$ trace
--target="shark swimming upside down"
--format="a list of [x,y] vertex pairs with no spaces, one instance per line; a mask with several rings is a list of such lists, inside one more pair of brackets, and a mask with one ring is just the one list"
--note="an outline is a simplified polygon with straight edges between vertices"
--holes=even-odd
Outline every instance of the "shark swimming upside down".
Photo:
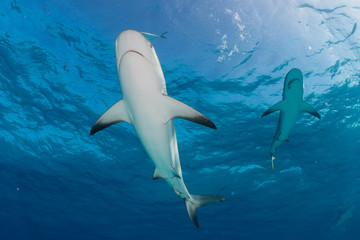
[[277,127],[270,150],[272,168],[274,171],[274,166],[273,162],[275,153],[280,144],[284,141],[289,141],[288,136],[296,121],[296,120],[301,112],[307,112],[311,114],[320,119],[321,118],[318,112],[309,104],[303,100],[303,94],[304,90],[303,77],[302,72],[296,68],[292,68],[287,74],[285,78],[283,92],[283,100],[277,103],[264,112],[262,116],[263,117],[267,115],[276,111],[280,111],[280,115]]
[[175,118],[180,118],[192,121],[214,129],[216,128],[213,122],[197,111],[185,104],[172,98],[167,95],[165,80],[162,69],[153,45],[141,33],[134,30],[125,30],[118,35],[115,46],[117,69],[123,98],[106,111],[96,122],[92,128],[90,134],[92,135],[101,130],[109,126],[119,122],[126,122],[132,125],[142,145],[155,166],[154,179],[162,178],[171,186],[178,197],[184,200],[189,217],[194,224],[199,227],[196,213],[196,209],[213,202],[219,201],[223,201],[226,197],[218,196],[202,196],[190,194],[187,189],[184,183],[181,169],[176,135],[173,120]]

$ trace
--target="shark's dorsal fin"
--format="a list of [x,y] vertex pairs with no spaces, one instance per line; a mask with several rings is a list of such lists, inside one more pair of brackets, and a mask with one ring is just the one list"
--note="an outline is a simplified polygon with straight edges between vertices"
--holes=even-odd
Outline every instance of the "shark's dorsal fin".
[[91,135],[92,135],[101,130],[116,123],[121,122],[126,122],[130,123],[130,120],[125,107],[123,100],[121,100],[116,103],[103,114],[96,122],[91,129],[90,134]]
[[321,117],[319,113],[308,103],[304,101],[302,103],[301,110],[305,112],[307,112],[320,119],[321,119]]
[[282,110],[283,106],[283,101],[281,101],[272,106],[267,110],[263,113],[262,117],[263,117],[272,113],[276,111]]
[[175,99],[165,95],[163,97],[164,106],[165,110],[164,115],[165,123],[175,118],[179,118],[191,121],[211,128],[216,129],[216,127],[214,123],[209,119],[199,112],[187,105]]

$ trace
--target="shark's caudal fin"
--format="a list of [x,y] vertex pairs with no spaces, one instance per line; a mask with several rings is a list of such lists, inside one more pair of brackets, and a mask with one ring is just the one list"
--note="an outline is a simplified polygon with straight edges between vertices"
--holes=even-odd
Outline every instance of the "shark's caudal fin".
[[206,117],[199,112],[187,105],[175,99],[168,96],[162,96],[164,97],[163,101],[165,106],[165,122],[167,122],[172,119],[176,118],[180,118],[184,119],[203,125],[211,128],[216,129],[216,127],[214,123]]
[[274,170],[274,164],[275,156],[274,158],[273,154],[271,154],[271,162],[273,172]]
[[196,213],[197,208],[201,207],[213,202],[226,200],[225,199],[225,197],[221,196],[205,196],[195,195],[191,195],[191,199],[184,199],[184,200],[188,214],[192,222],[199,228],[199,226]]
[[305,112],[307,112],[320,119],[321,119],[321,117],[319,113],[308,103],[304,101],[302,103],[301,110]]
[[282,110],[283,105],[283,101],[281,101],[272,106],[267,110],[263,113],[262,117],[263,117],[272,113],[276,111]]
[[165,34],[169,32],[167,31],[163,33],[159,36],[162,38],[166,39],[166,38]]
[[116,103],[103,114],[96,122],[92,128],[90,132],[90,136],[101,130],[116,123],[121,122],[126,122],[130,123],[130,120],[127,113],[123,100],[121,100]]

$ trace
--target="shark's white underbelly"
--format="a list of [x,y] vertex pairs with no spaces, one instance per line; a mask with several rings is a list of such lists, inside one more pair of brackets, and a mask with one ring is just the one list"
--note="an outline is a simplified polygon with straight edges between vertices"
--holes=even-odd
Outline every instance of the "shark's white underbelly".
[[[177,195],[184,200],[188,215],[194,224],[199,227],[196,213],[196,209],[213,202],[222,201],[226,198],[222,196],[210,196],[190,195],[185,187],[181,171],[179,156],[173,119],[176,118],[182,118],[211,128],[216,129],[215,124],[199,112],[185,104],[173,98],[167,96],[165,80],[162,70],[153,45],[140,33],[134,30],[125,30],[117,37],[115,45],[116,51],[116,59],[117,67],[123,98],[116,103],[103,114],[95,123],[90,132],[90,136],[118,122],[127,122],[133,125],[141,143],[155,165],[154,179],[161,178],[165,179],[174,190]],[[142,159],[139,159],[139,164],[141,164]]]
[[[164,176],[169,185],[173,187],[174,191],[182,198],[188,198],[190,197],[183,180],[179,157],[176,135],[174,127],[173,119],[166,123],[163,123],[159,117],[152,114],[147,114],[141,113],[141,120],[135,114],[134,119],[134,128],[144,148],[153,162],[158,172],[161,176]],[[173,169],[180,176],[175,178],[172,174]]]
[[[120,78],[122,89],[126,89],[123,96],[124,101],[129,109],[128,112],[131,113],[131,122],[134,127],[139,139],[145,150],[154,164],[158,172],[174,189],[183,198],[189,198],[190,196],[183,181],[180,163],[176,135],[173,120],[167,121],[164,117],[163,111],[166,111],[161,104],[164,90],[162,84],[154,84],[155,80],[157,76],[153,69],[148,69],[147,73],[145,67],[140,71],[136,71],[128,68],[126,62],[122,62],[125,64],[121,68],[126,67],[126,73],[124,70]],[[174,169],[180,178],[172,176]]]

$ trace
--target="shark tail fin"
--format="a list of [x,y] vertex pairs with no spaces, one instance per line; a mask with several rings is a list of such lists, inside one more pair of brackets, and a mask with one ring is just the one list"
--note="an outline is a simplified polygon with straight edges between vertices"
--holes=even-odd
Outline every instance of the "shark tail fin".
[[274,158],[273,154],[271,154],[271,162],[273,172],[274,170],[274,164],[275,156]]
[[191,220],[195,225],[198,229],[199,227],[199,226],[196,213],[197,208],[204,206],[213,202],[221,201],[225,200],[225,197],[221,196],[205,196],[195,195],[191,195],[191,198],[189,199],[184,199],[184,200],[188,214]]
[[168,31],[165,32],[160,35],[160,37],[165,39],[168,38],[164,35],[168,33]]

